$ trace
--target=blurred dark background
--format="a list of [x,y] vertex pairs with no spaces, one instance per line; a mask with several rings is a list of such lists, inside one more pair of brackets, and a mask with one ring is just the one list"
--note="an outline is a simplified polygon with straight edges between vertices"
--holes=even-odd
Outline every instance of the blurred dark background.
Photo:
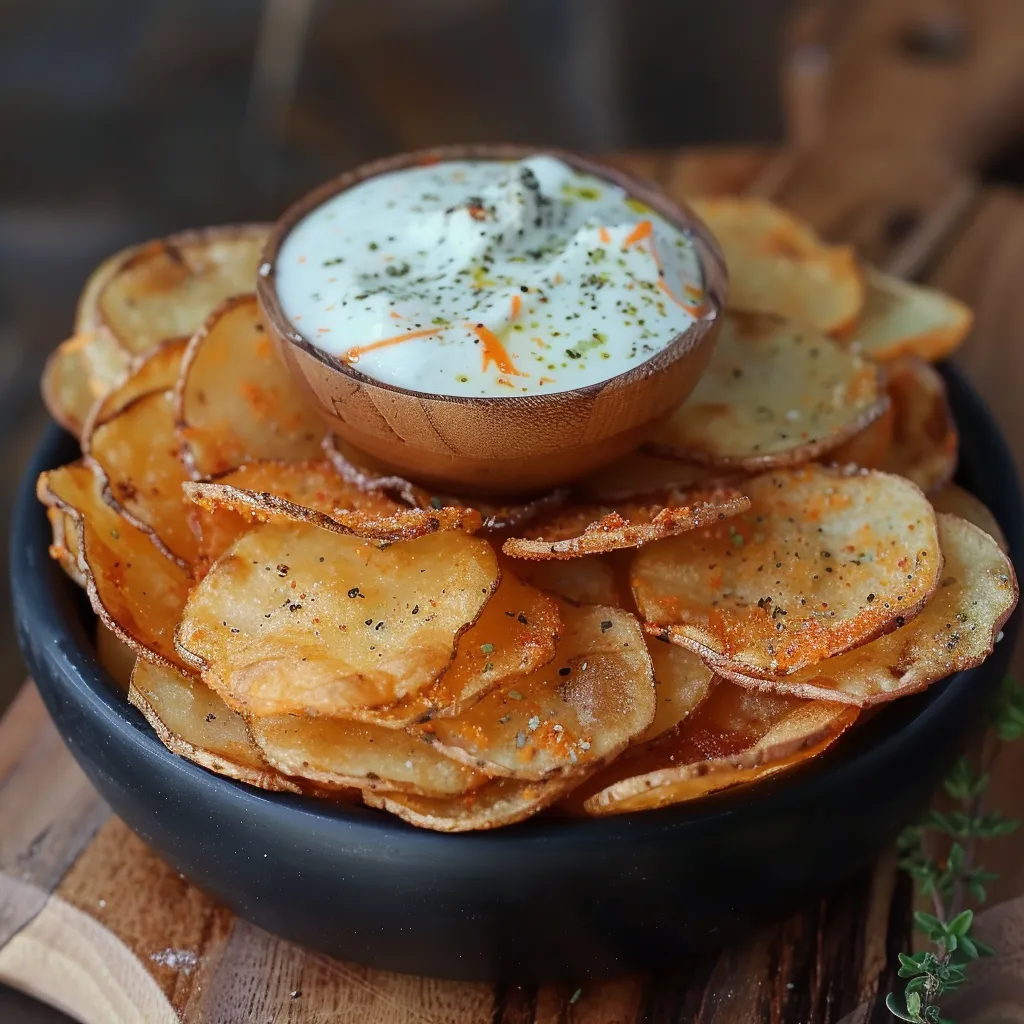
[[[786,12],[794,0],[212,0],[0,0],[0,420],[6,456],[0,481],[0,528],[7,534],[11,497],[47,418],[38,395],[38,378],[48,351],[70,333],[75,297],[93,265],[126,244],[181,228],[229,221],[271,219],[311,185],[369,158],[430,144],[474,140],[550,142],[594,152],[707,143],[776,141],[782,136],[778,79]],[[23,679],[5,586],[0,593],[0,713]],[[60,1014],[0,986],[0,1022],[67,1020]]]

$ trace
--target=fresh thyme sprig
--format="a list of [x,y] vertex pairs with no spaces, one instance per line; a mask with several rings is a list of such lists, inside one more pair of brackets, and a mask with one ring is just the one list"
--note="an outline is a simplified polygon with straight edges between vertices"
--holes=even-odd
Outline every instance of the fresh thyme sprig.
[[[999,812],[985,810],[984,801],[998,744],[992,743],[984,766],[977,771],[967,757],[960,757],[944,782],[945,793],[958,805],[946,813],[931,808],[917,825],[908,827],[899,839],[900,866],[915,879],[923,896],[930,897],[934,913],[914,912],[914,924],[934,947],[917,953],[899,953],[899,977],[909,979],[901,1001],[893,992],[887,996],[886,1005],[895,1018],[915,1024],[954,1024],[941,1015],[940,1001],[966,981],[966,968],[971,962],[995,952],[972,933],[974,913],[966,902],[982,903],[986,898],[986,885],[998,876],[976,865],[978,841],[1011,834],[1021,822],[1003,817]],[[992,724],[999,741],[1008,742],[1024,736],[1024,691],[1013,679],[1005,679]]]

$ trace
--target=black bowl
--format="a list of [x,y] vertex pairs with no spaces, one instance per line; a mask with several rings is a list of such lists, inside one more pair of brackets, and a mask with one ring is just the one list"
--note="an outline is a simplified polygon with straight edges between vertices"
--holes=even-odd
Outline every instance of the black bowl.
[[[77,457],[74,441],[53,427],[37,452],[17,499],[11,552],[12,582],[20,644],[49,710],[79,764],[115,811],[178,870],[254,924],[327,954],[390,970],[472,980],[534,982],[644,968],[696,948],[715,946],[767,916],[789,911],[867,865],[924,803],[1008,663],[1017,626],[1016,614],[988,663],[886,708],[811,764],[773,780],[675,808],[596,820],[543,817],[490,833],[447,835],[421,831],[372,810],[328,805],[310,798],[266,793],[215,775],[167,752],[96,660],[91,634],[93,622],[80,593],[47,556],[49,525],[33,491],[37,472]],[[962,482],[993,508],[1017,557],[1023,550],[1020,488],[1007,446],[980,399],[956,370],[944,369],[961,432]]]

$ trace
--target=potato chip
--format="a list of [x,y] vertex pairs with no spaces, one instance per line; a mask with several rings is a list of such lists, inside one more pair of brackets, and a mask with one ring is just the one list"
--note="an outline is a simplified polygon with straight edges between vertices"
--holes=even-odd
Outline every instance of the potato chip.
[[864,280],[852,247],[825,245],[809,226],[763,199],[750,196],[725,196],[689,200],[689,204],[707,224],[722,248],[729,274],[729,303],[734,309],[784,316],[810,325],[829,334],[840,331],[856,319],[864,303]]
[[939,537],[945,560],[940,585],[921,612],[903,627],[858,648],[776,681],[749,679],[729,672],[729,678],[740,684],[792,695],[842,702],[863,707],[889,701],[924,688],[956,672],[979,665],[993,651],[996,636],[1017,603],[1017,584],[1012,564],[993,539],[980,528],[956,516],[939,513]]
[[656,706],[651,663],[639,624],[633,615],[611,607],[562,606],[563,632],[553,660],[537,671],[511,680],[509,685],[492,692],[456,717],[435,719],[420,727],[446,755],[495,775],[538,780],[554,775],[581,771],[615,756],[653,722]]
[[477,619],[500,579],[496,556],[488,542],[453,530],[380,549],[375,544],[296,523],[266,525],[240,537],[193,590],[178,627],[176,642],[181,654],[234,709],[257,715],[278,715],[293,712],[346,716],[356,709],[389,705],[428,688],[452,662],[457,638]]
[[155,541],[172,557],[186,567],[197,561],[200,547],[187,518],[187,501],[181,488],[189,476],[179,456],[179,443],[174,426],[174,397],[172,391],[162,390],[142,395],[83,437],[83,454],[106,476],[110,500],[136,526],[153,532]]
[[112,389],[128,369],[130,359],[110,334],[101,329],[77,334],[60,344],[48,357],[41,379],[41,390],[44,403],[53,419],[76,437],[81,436],[84,424],[94,403]]
[[571,776],[554,778],[539,782],[503,778],[495,779],[464,795],[444,799],[389,792],[364,792],[364,801],[368,806],[387,811],[415,826],[443,832],[461,832],[492,829],[510,825],[528,818],[554,803],[580,781]]
[[862,430],[821,457],[821,461],[838,465],[854,465],[868,469],[881,469],[884,465],[893,441],[895,417],[894,407],[890,401],[883,413]]
[[714,674],[697,655],[676,645],[648,637],[647,645],[653,668],[657,706],[654,720],[644,733],[635,739],[637,744],[645,744],[662,736],[678,726],[706,699],[711,690]]
[[874,471],[841,470],[811,463],[801,468],[776,470],[751,479],[745,487],[752,503],[749,511],[711,527],[649,546],[636,555],[632,569],[634,596],[650,630],[696,652],[711,666],[765,678],[786,675],[866,642],[907,622],[918,612],[938,584],[942,563],[934,511],[921,491],[903,478]]
[[263,247],[269,232],[264,225],[242,225],[183,232],[126,251],[118,266],[103,271],[110,274],[95,291],[95,315],[129,353],[139,354],[166,338],[192,335],[216,306],[228,298],[254,290]]
[[78,565],[78,546],[76,526],[74,518],[59,507],[49,507],[46,511],[51,528],[52,538],[48,551],[51,558],[58,562],[67,575],[80,587],[86,588],[86,579]]
[[96,624],[96,652],[98,660],[118,686],[127,695],[133,670],[138,659],[135,651],[119,639],[103,622],[98,620]]
[[79,549],[78,565],[86,580],[87,590],[93,610],[118,638],[149,660],[164,664],[182,665],[173,645],[174,628],[184,606],[191,582],[188,572],[164,554],[151,542],[150,535],[127,521],[104,499],[104,480],[81,461],[40,474],[36,494],[45,505],[59,508],[74,518]]
[[939,360],[958,348],[970,330],[973,322],[973,314],[968,307],[942,292],[895,278],[872,267],[865,267],[865,279],[867,287],[864,305],[857,319],[844,333],[846,340],[862,354],[882,361],[910,355],[931,361]]
[[207,319],[188,345],[177,390],[178,425],[184,456],[196,479],[220,474],[249,462],[265,459],[296,461],[317,458],[325,428],[313,406],[300,389],[262,325],[255,296],[247,295],[228,300]]
[[426,510],[436,510],[446,508],[475,508],[482,517],[481,530],[490,533],[519,527],[533,520],[540,514],[561,504],[568,497],[569,488],[560,488],[532,499],[487,500],[434,492],[393,473],[381,463],[333,435],[328,435],[324,441],[324,450],[339,474],[351,484],[365,491],[385,493],[414,507]]
[[416,508],[398,508],[385,512],[343,508],[335,508],[327,513],[300,505],[267,491],[255,492],[220,482],[193,482],[185,485],[185,492],[192,501],[207,511],[230,510],[249,522],[305,522],[322,529],[341,534],[348,534],[377,541],[383,545],[414,539],[443,530],[458,529],[471,534],[482,526],[479,511],[463,507],[428,510]]
[[653,434],[647,446],[657,453],[725,467],[736,467],[750,471],[805,462],[841,444],[882,414],[888,403],[877,366],[809,327],[771,317],[734,314],[727,314],[708,366],[690,396]]
[[632,608],[632,599],[628,589],[628,580],[624,583],[611,563],[598,554],[569,560],[521,560],[516,563],[515,572],[533,586],[575,604],[611,605],[617,607]]
[[128,699],[144,716],[168,750],[214,772],[263,789],[290,792],[301,792],[301,786],[271,768],[253,741],[241,716],[228,708],[212,690],[199,680],[169,667],[154,665],[138,658],[131,680]]
[[693,462],[635,451],[576,481],[575,488],[585,498],[602,502],[612,502],[631,499],[657,492],[701,490],[733,484],[747,475],[738,470],[725,470]]
[[754,693],[724,681],[715,686],[710,695],[666,742],[652,746],[640,759],[624,759],[609,766],[588,783],[588,791],[600,786],[582,802],[586,813],[600,815],[648,810],[687,801],[742,783],[752,783],[822,753],[856,720],[857,710],[840,704]]
[[750,504],[745,495],[730,488],[710,491],[651,495],[646,499],[620,503],[614,508],[599,506],[569,507],[547,518],[524,537],[509,538],[501,548],[506,555],[521,559],[568,559],[635,547],[700,528],[746,511]]
[[306,718],[294,714],[252,719],[250,727],[254,740],[270,763],[287,774],[322,784],[353,786],[362,789],[381,789],[442,797],[464,794],[487,781],[486,776],[441,755],[428,744],[401,731],[363,723],[323,718]]
[[159,344],[144,354],[132,358],[124,375],[103,398],[95,403],[88,416],[83,431],[83,438],[88,437],[97,426],[101,425],[137,399],[152,392],[170,390],[175,387],[189,338],[173,338]]
[[[384,495],[365,491],[345,481],[326,460],[291,462],[276,460],[261,460],[240,467],[216,478],[215,484],[246,496],[238,512],[232,509],[230,502],[223,504],[213,502],[208,509],[193,505],[190,516],[192,527],[198,537],[202,561],[208,566],[242,534],[250,529],[253,520],[263,518],[252,514],[252,495],[277,497],[289,505],[328,514],[338,507],[360,510],[377,515],[386,515],[398,509],[399,505]],[[202,493],[202,484],[189,484],[183,490],[187,498]],[[284,518],[302,519],[300,515]]]
[[928,494],[940,489],[951,480],[956,468],[958,456],[958,435],[943,379],[933,367],[919,359],[908,357],[894,361],[889,368],[887,385],[894,407],[894,428],[893,441],[882,468],[910,479]]
[[953,483],[949,483],[931,497],[933,507],[940,513],[949,513],[966,520],[989,534],[1004,553],[1009,553],[1009,545],[999,524],[991,510],[973,494]]

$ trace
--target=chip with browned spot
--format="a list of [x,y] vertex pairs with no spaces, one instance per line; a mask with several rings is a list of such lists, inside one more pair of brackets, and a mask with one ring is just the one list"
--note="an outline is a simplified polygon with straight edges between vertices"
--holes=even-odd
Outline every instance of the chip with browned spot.
[[615,756],[653,722],[656,705],[651,664],[640,626],[633,615],[616,608],[562,606],[563,632],[553,659],[537,671],[512,679],[455,717],[436,719],[418,728],[449,756],[494,775],[539,780],[555,774],[580,772]]
[[263,327],[255,296],[243,295],[230,299],[211,314],[192,338],[185,355],[176,395],[178,426],[184,457],[196,479],[206,478],[260,459],[299,461],[318,457],[325,428],[314,407],[295,381]]
[[496,554],[486,541],[452,530],[380,549],[375,543],[318,529],[303,522],[263,525],[240,537],[218,560],[191,593],[174,640],[181,655],[235,709],[251,715],[310,714],[345,717],[357,709],[382,707],[413,696],[431,686],[452,662],[458,637],[476,621],[499,582]]
[[569,506],[547,517],[523,536],[505,540],[502,549],[506,555],[521,559],[570,559],[627,548],[633,548],[700,528],[738,514],[750,507],[746,496],[733,489],[722,488],[717,490],[651,495],[646,498],[620,502],[613,508],[602,506]]
[[844,470],[812,464],[795,469],[776,470],[751,479],[745,486],[751,502],[750,510],[723,522],[645,548],[633,559],[632,580],[635,598],[650,631],[696,651],[710,666],[767,678],[789,674],[864,643],[909,621],[923,606],[939,583],[942,561],[934,510],[918,488],[900,477],[875,471]]
[[878,366],[810,327],[773,317],[728,313],[708,365],[689,398],[654,432],[647,445],[653,451],[719,467],[750,471],[805,462],[839,446],[881,415],[888,404]]
[[852,247],[825,245],[808,225],[766,200],[751,196],[725,196],[690,199],[689,204],[710,228],[722,248],[729,273],[729,306],[740,310],[784,316],[808,324],[827,333],[839,332],[856,320],[864,303],[864,280]]
[[750,692],[723,680],[682,726],[663,743],[651,746],[640,758],[622,758],[588,780],[582,804],[586,814],[603,815],[654,809],[695,799],[725,788],[757,781],[822,754],[855,721],[858,710],[838,704]]

